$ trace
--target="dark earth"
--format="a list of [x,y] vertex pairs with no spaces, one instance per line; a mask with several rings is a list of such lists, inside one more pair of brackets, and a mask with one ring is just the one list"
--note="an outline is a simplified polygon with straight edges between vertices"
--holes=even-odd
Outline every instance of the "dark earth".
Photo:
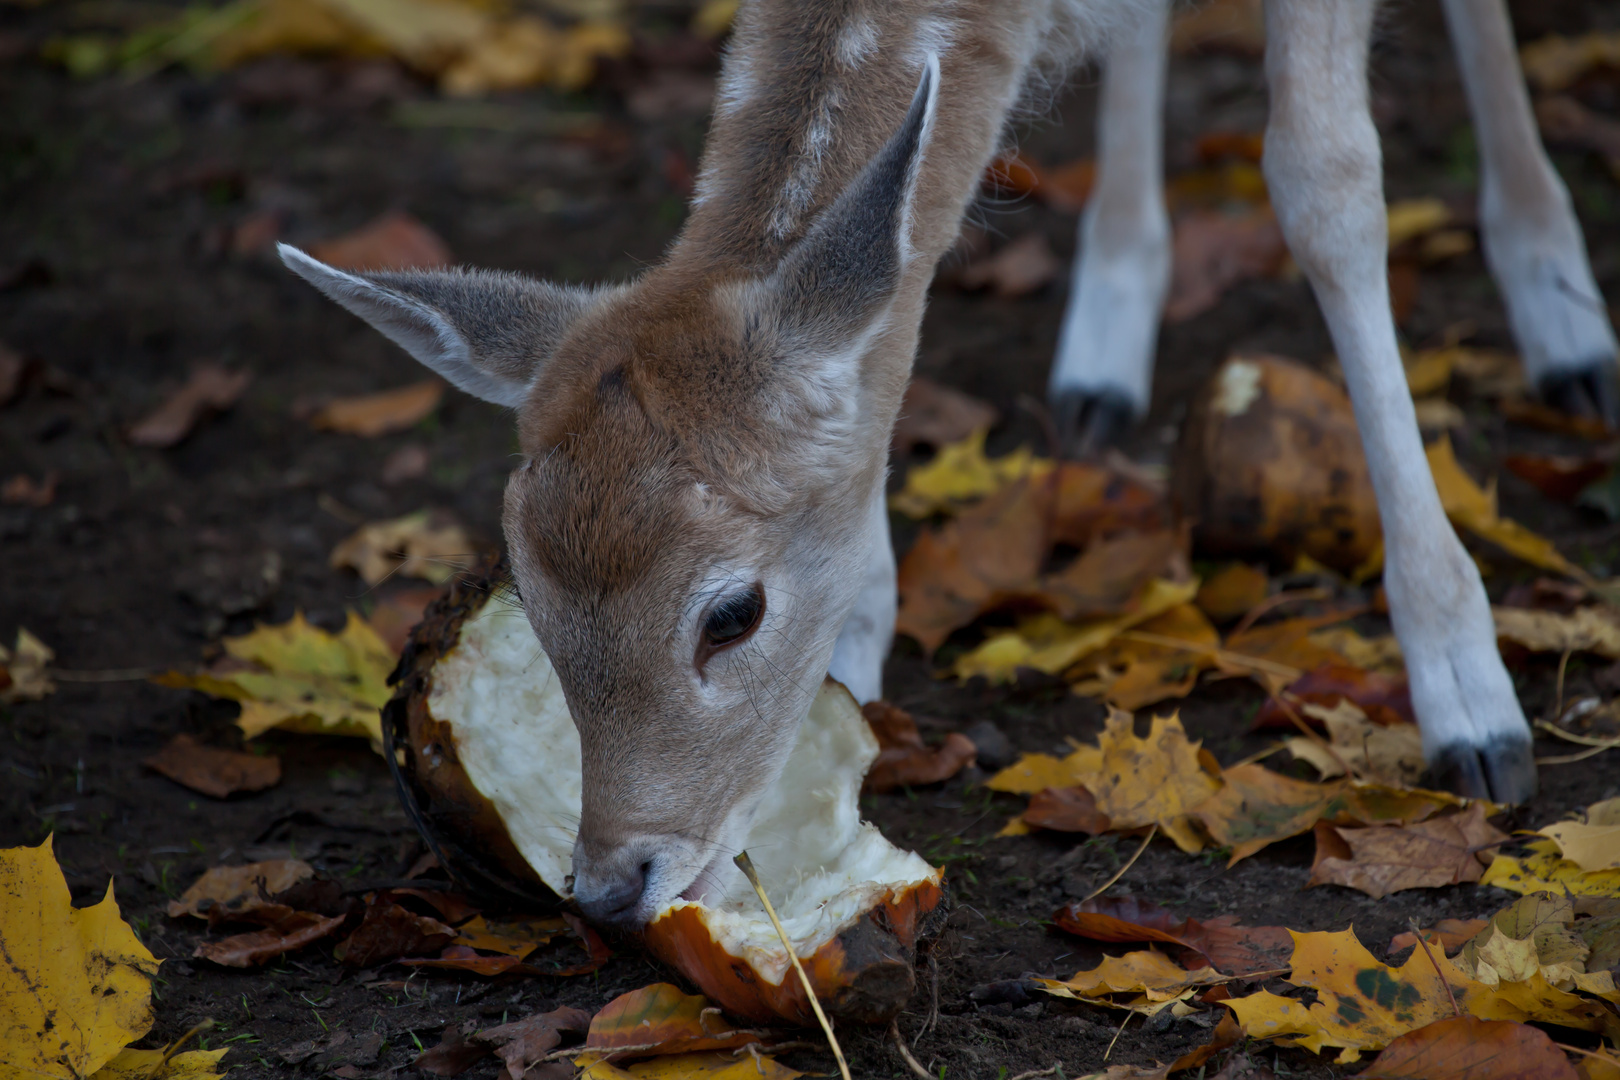
[[[492,544],[515,438],[503,411],[455,393],[413,431],[372,439],[313,431],[294,415],[310,399],[398,387],[422,376],[405,355],[259,252],[236,254],[229,240],[240,223],[272,213],[295,244],[342,233],[390,209],[407,209],[443,236],[460,261],[572,281],[621,280],[656,260],[676,233],[705,122],[701,110],[638,120],[624,102],[659,50],[660,35],[687,18],[679,6],[637,8],[643,55],[614,65],[585,93],[525,92],[437,111],[434,90],[384,62],[267,60],[233,72],[77,80],[37,57],[53,34],[147,19],[156,5],[107,0],[0,6],[0,339],[45,368],[18,400],[0,410],[0,475],[61,473],[54,503],[0,506],[0,635],[24,625],[57,650],[57,664],[107,681],[66,681],[48,698],[0,709],[0,845],[37,844],[50,834],[77,903],[99,899],[111,875],[125,916],[160,959],[153,1047],[209,1017],[235,1077],[309,1075],[347,1063],[341,1053],[287,1065],[277,1050],[341,1029],[381,1036],[346,1075],[411,1076],[413,1058],[451,1023],[495,1023],[566,1003],[592,1011],[620,992],[677,976],[628,944],[593,976],[502,981],[343,969],[323,944],[249,972],[188,959],[206,930],[163,914],[166,903],[210,865],[296,854],[358,891],[399,878],[422,852],[382,761],[360,742],[272,733],[258,742],[284,762],[283,784],[258,795],[219,800],[193,794],[139,764],[181,731],[212,745],[240,747],[233,704],[146,683],[139,675],[216,656],[220,637],[302,612],[329,629],[386,595],[327,565],[327,552],[359,522],[445,507]],[[1049,925],[1053,908],[1100,885],[1135,848],[1134,838],[995,837],[1023,800],[986,792],[975,770],[942,786],[865,799],[871,820],[949,871],[955,908],[900,1027],[931,1074],[992,1080],[1060,1063],[1068,1077],[1102,1069],[1122,1014],[1058,1001],[978,1003],[969,992],[993,981],[1093,967],[1102,951]],[[1511,897],[1476,885],[1403,892],[1377,902],[1336,885],[1304,890],[1313,848],[1305,836],[1226,869],[1219,856],[1189,857],[1158,840],[1114,888],[1189,915],[1308,930],[1353,929],[1377,957],[1408,923],[1489,914]],[[1436,4],[1412,3],[1388,10],[1372,63],[1390,199],[1435,194],[1469,215],[1478,185],[1470,128]],[[1042,395],[1065,293],[1062,280],[1019,300],[938,288],[923,330],[918,372],[994,402],[1007,418],[991,447],[1044,446],[1044,426],[1022,402]],[[1261,280],[1235,287],[1213,311],[1163,331],[1153,412],[1125,447],[1136,460],[1165,463],[1190,394],[1225,355],[1241,347],[1325,364],[1332,347],[1303,281]],[[941,681],[914,643],[901,640],[889,665],[889,693],[935,736],[988,719],[1021,749],[1054,751],[1099,731],[1103,709],[1053,681],[1000,689]],[[1467,423],[1453,438],[1475,476],[1499,475],[1504,513],[1545,533],[1600,578],[1620,572],[1620,525],[1547,499],[1499,467],[1507,452],[1580,452],[1577,439],[1510,426],[1479,403],[1461,400]],[[1171,171],[1190,167],[1199,133],[1262,128],[1266,101],[1258,59],[1211,52],[1173,61],[1166,149]],[[1512,349],[1504,314],[1477,251],[1427,270],[1403,335],[1416,346],[1469,319],[1478,345]],[[244,399],[170,451],[132,448],[122,434],[206,359],[254,373]],[[1556,150],[1606,296],[1620,299],[1620,187],[1596,157]],[[1190,733],[1229,763],[1266,744],[1246,731],[1262,693],[1245,682],[1202,685],[1180,709]],[[1541,796],[1507,820],[1530,828],[1620,791],[1620,755],[1545,770]],[[1019,139],[1030,158],[1059,163],[1090,153],[1095,81],[1086,76]],[[1164,1062],[1208,1038],[1207,1023],[1165,1015],[1124,1029],[1106,1063]],[[1620,27],[1614,5],[1543,0],[1513,4],[1520,40]],[[998,238],[1040,229],[1067,260],[1076,219],[1024,199],[980,208],[980,218]],[[842,1030],[856,1076],[909,1075],[882,1030]],[[1528,715],[1553,709],[1556,657],[1515,661],[1514,675]],[[1248,1052],[1279,1076],[1345,1076],[1328,1058],[1256,1044]],[[385,484],[383,460],[406,444],[427,449],[426,477]],[[1564,697],[1601,693],[1601,665],[1573,659]],[[1486,553],[1494,597],[1536,573]],[[801,1050],[784,1058],[802,1070],[831,1073],[831,1055]],[[684,50],[697,74],[714,70],[712,51]],[[904,551],[917,526],[897,516],[895,541]],[[272,553],[281,563],[278,583],[260,573]],[[937,992],[938,1022],[918,1037]],[[495,1076],[494,1058],[465,1075]],[[1538,741],[1543,756],[1570,748]]]

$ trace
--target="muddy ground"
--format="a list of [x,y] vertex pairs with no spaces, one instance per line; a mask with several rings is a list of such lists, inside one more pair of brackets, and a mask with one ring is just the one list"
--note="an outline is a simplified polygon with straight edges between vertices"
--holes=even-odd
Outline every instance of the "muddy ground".
[[[522,93],[473,109],[442,109],[430,90],[389,65],[272,60],[233,73],[78,81],[35,58],[44,39],[89,20],[118,20],[123,6],[0,6],[0,339],[48,366],[50,377],[0,412],[0,474],[61,472],[53,504],[0,507],[0,634],[24,625],[57,649],[60,667],[85,671],[185,666],[210,653],[220,636],[301,611],[328,628],[377,600],[350,572],[328,569],[327,553],[358,521],[443,506],[496,542],[500,496],[515,439],[503,412],[458,394],[411,432],[370,440],[312,431],[292,416],[301,401],[399,386],[421,375],[404,355],[259,253],[232,252],[233,228],[270,213],[293,243],[336,234],[398,207],[428,222],[463,261],[571,280],[623,279],[657,258],[681,224],[686,168],[702,143],[701,110],[646,121],[627,114],[623,89],[640,77],[631,64],[585,94]],[[125,913],[163,965],[152,1046],[211,1016],[236,1077],[284,1076],[347,1064],[341,1054],[289,1066],[277,1051],[340,1027],[381,1034],[347,1075],[401,1076],[447,1024],[572,1004],[587,1008],[672,973],[630,948],[593,976],[569,980],[355,977],[319,946],[250,973],[187,959],[203,931],[163,915],[164,903],[208,866],[293,852],[359,888],[399,876],[420,851],[380,760],[360,744],[271,733],[262,742],[284,760],[285,782],[262,795],[219,801],[190,793],[138,764],[178,732],[233,747],[235,706],[133,680],[63,683],[53,697],[0,709],[0,845],[36,844],[50,832],[77,901],[98,897],[112,875]],[[979,773],[934,788],[866,799],[867,813],[893,838],[950,867],[956,909],[936,950],[939,1023],[914,1048],[931,1073],[988,1080],[1059,1063],[1070,1077],[1101,1068],[1120,1014],[1058,1003],[975,1005],[972,988],[1029,972],[1065,974],[1097,962],[1099,948],[1048,927],[1053,907],[1106,879],[1135,841],[994,836],[1021,801],[976,788]],[[1302,837],[1228,869],[1157,842],[1116,888],[1191,914],[1320,931],[1352,926],[1377,956],[1407,921],[1487,914],[1508,896],[1473,886],[1406,892],[1378,902],[1336,886],[1305,890],[1312,844]],[[1390,196],[1438,195],[1467,210],[1477,190],[1471,135],[1436,4],[1393,7],[1373,61]],[[1042,427],[1018,401],[1042,393],[1065,293],[1062,281],[1016,301],[937,289],[923,332],[918,372],[994,401],[1008,418],[997,443],[1041,442]],[[1254,347],[1321,364],[1331,346],[1303,282],[1270,279],[1237,287],[1214,310],[1162,333],[1153,413],[1127,447],[1138,460],[1164,461],[1190,392],[1229,350]],[[1056,684],[997,689],[938,681],[916,645],[902,641],[888,668],[892,699],[946,728],[991,719],[1023,750],[1050,750],[1097,731],[1103,710]],[[1189,166],[1198,133],[1262,126],[1266,99],[1256,59],[1217,54],[1175,59],[1166,150],[1172,169]],[[242,403],[172,450],[132,449],[120,434],[206,359],[254,372]],[[1421,345],[1464,318],[1477,324],[1476,343],[1511,349],[1504,316],[1478,253],[1426,273],[1405,337]],[[1551,536],[1599,577],[1620,573],[1620,525],[1553,503],[1502,473],[1504,511]],[[1554,157],[1572,192],[1604,294],[1620,299],[1620,189],[1597,160],[1565,152]],[[1231,682],[1201,688],[1181,709],[1189,730],[1228,763],[1262,745],[1245,731],[1260,692]],[[1620,790],[1620,756],[1547,771],[1542,795],[1514,820],[1538,824]],[[1458,452],[1477,474],[1497,474],[1505,452],[1575,448],[1569,439],[1524,430],[1470,405]],[[1082,85],[1020,140],[1036,160],[1064,161],[1090,152],[1093,92]],[[1108,1062],[1167,1060],[1208,1035],[1203,1026],[1166,1017],[1121,1034]],[[1515,3],[1521,39],[1620,25],[1609,4]],[[1044,230],[1061,256],[1073,253],[1074,217],[1024,201],[980,210],[994,234]],[[880,1032],[844,1032],[858,1076],[905,1075]],[[1545,715],[1553,701],[1554,663],[1533,661],[1514,671],[1527,712]],[[1341,1076],[1324,1058],[1262,1046],[1254,1054],[1281,1075]],[[386,485],[382,461],[407,443],[430,452],[426,477]],[[1568,694],[1595,693],[1594,665],[1571,662]],[[930,1007],[927,975],[901,1029],[917,1033]],[[1497,563],[1493,595],[1531,574]],[[827,1073],[830,1056],[800,1052],[797,1067]],[[267,557],[279,560],[279,581],[265,584]],[[915,527],[896,519],[902,549]]]

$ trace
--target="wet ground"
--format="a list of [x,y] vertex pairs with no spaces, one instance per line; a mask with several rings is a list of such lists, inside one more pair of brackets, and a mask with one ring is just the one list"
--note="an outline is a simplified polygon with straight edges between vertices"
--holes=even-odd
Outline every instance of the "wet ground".
[[[303,611],[328,628],[379,598],[326,557],[357,521],[443,506],[493,543],[513,435],[502,411],[456,394],[415,430],[371,440],[314,431],[294,416],[310,399],[395,387],[420,377],[407,357],[284,271],[264,250],[237,251],[244,226],[273,219],[292,243],[340,233],[391,209],[406,209],[442,235],[460,260],[573,281],[622,279],[657,259],[676,231],[705,120],[700,111],[639,120],[623,104],[633,65],[584,95],[514,94],[475,109],[439,108],[432,91],[385,63],[267,61],[232,73],[79,81],[33,58],[46,38],[85,16],[75,4],[0,8],[0,338],[47,368],[18,401],[0,410],[0,473],[61,474],[49,506],[0,506],[0,634],[25,625],[57,650],[60,667],[82,671],[183,666],[217,651],[219,637]],[[211,1016],[238,1078],[343,1067],[342,1055],[291,1066],[276,1051],[340,1027],[382,1035],[349,1075],[400,1075],[448,1023],[522,1015],[560,1002],[588,1008],[671,973],[632,949],[584,979],[357,979],[319,946],[250,973],[187,960],[202,931],[162,914],[166,902],[209,865],[293,853],[359,888],[398,877],[421,851],[380,760],[358,743],[274,734],[261,740],[284,760],[285,782],[261,795],[220,801],[192,794],[138,764],[180,731],[215,745],[236,745],[235,706],[133,680],[63,683],[53,697],[0,709],[0,846],[54,840],[76,900],[98,897],[112,875],[123,911],[163,965],[152,1046]],[[1052,909],[1103,882],[1135,846],[1131,839],[994,838],[1021,801],[975,787],[982,773],[916,792],[866,798],[867,813],[894,839],[949,867],[956,908],[934,952],[938,973],[900,1022],[908,1037],[920,1029],[937,991],[939,1022],[913,1048],[938,1076],[994,1078],[1061,1063],[1067,1076],[1101,1068],[1121,1014],[1059,1002],[976,1005],[971,988],[1028,972],[1065,973],[1097,962],[1098,948],[1049,927]],[[1377,956],[1407,921],[1481,915],[1504,905],[1507,895],[1474,886],[1407,892],[1376,902],[1335,886],[1305,891],[1312,846],[1299,838],[1231,868],[1156,843],[1116,888],[1192,914],[1318,931],[1352,926]],[[1374,60],[1390,197],[1439,195],[1467,213],[1478,184],[1466,114],[1434,4],[1392,8]],[[1017,300],[938,289],[924,325],[918,372],[994,402],[1008,418],[995,443],[1041,442],[1043,428],[1019,400],[1041,395],[1062,309],[1063,281]],[[1233,348],[1260,349],[1322,364],[1332,349],[1303,282],[1265,279],[1233,289],[1214,310],[1162,333],[1153,414],[1127,446],[1138,460],[1164,462],[1191,391]],[[915,644],[901,642],[889,667],[890,697],[945,729],[991,719],[1023,750],[1052,750],[1098,731],[1103,710],[1056,683],[996,689],[938,681]],[[1166,147],[1172,170],[1188,166],[1199,133],[1262,126],[1266,99],[1256,59],[1217,54],[1176,58]],[[1419,345],[1470,319],[1479,345],[1511,348],[1504,316],[1477,252],[1426,272],[1404,335]],[[121,434],[205,360],[252,371],[241,403],[170,451],[132,448]],[[1620,525],[1556,504],[1504,473],[1503,511],[1546,533],[1600,577],[1620,573]],[[1558,153],[1605,295],[1620,298],[1620,188],[1596,159]],[[1189,731],[1229,763],[1261,745],[1245,732],[1261,694],[1244,683],[1203,686],[1181,709]],[[1620,791],[1620,760],[1610,755],[1548,773],[1542,795],[1516,820],[1536,824]],[[1523,430],[1474,407],[1454,441],[1476,474],[1496,474],[1507,452],[1575,448],[1570,439]],[[1089,153],[1093,93],[1082,85],[1020,139],[1035,160],[1064,161]],[[1073,251],[1074,217],[1026,201],[980,209],[981,220],[999,237],[1042,229],[1065,260]],[[1208,1036],[1196,1021],[1164,1020],[1121,1034],[1108,1063],[1165,1060]],[[1514,4],[1521,39],[1617,25],[1601,4]],[[880,1031],[844,1033],[858,1076],[905,1074]],[[1514,672],[1528,713],[1551,709],[1555,662],[1527,661]],[[1323,1058],[1265,1047],[1255,1053],[1281,1075],[1340,1076]],[[406,444],[429,452],[425,477],[386,484],[383,461]],[[1565,695],[1595,693],[1594,668],[1576,658]],[[1531,574],[1503,563],[1488,580],[1495,595]],[[806,1052],[788,1060],[825,1073],[832,1059]],[[902,549],[915,527],[896,519]]]

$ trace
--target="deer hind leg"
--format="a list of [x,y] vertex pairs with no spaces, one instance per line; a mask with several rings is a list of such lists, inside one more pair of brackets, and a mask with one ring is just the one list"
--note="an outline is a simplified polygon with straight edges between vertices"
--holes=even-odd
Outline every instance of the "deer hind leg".
[[1368,112],[1367,45],[1376,0],[1266,0],[1267,73],[1272,99],[1262,165],[1288,246],[1313,287],[1344,369],[1383,521],[1386,587],[1395,631],[1403,650],[1428,762],[1440,779],[1464,793],[1519,803],[1533,794],[1537,783],[1529,730],[1497,650],[1491,611],[1476,568],[1446,519],[1428,468],[1396,343],[1386,280],[1387,237],[1378,138]]
[[1154,0],[1142,5],[1135,26],[1122,30],[1106,55],[1098,119],[1098,176],[1079,226],[1079,261],[1074,273],[1049,384],[1049,398],[1067,454],[1085,455],[1110,445],[1149,408],[1158,325],[1171,274],[1170,229],[1163,198],[1162,132],[1168,0]]
[[897,569],[889,528],[886,493],[881,479],[875,489],[866,524],[872,542],[858,597],[836,640],[828,673],[847,687],[858,702],[864,703],[881,698],[883,665],[892,644],[897,613]]
[[1518,65],[1511,25],[1504,0],[1445,0],[1443,4],[1469,103],[1482,161],[1480,216],[1485,257],[1501,292],[1530,381],[1549,403],[1573,414],[1603,418],[1611,425],[1620,424],[1620,395],[1616,391],[1616,339],[1591,270],[1584,243],[1567,190],[1544,153]]

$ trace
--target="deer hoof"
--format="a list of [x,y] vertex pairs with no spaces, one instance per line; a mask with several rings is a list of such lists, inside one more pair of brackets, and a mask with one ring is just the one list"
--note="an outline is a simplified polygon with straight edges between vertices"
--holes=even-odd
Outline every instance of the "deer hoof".
[[1479,746],[1456,742],[1440,748],[1430,762],[1429,773],[1435,786],[1472,798],[1486,798],[1499,803],[1515,805],[1527,802],[1538,791],[1538,780],[1531,740],[1526,737],[1499,737]]
[[1088,390],[1072,387],[1054,391],[1050,399],[1063,457],[1073,460],[1094,457],[1115,446],[1132,427],[1137,419],[1137,409],[1126,396],[1114,390]]
[[1547,404],[1571,416],[1601,421],[1608,429],[1620,428],[1620,381],[1617,377],[1614,357],[1596,359],[1583,367],[1567,369],[1548,373],[1539,380],[1539,392]]

